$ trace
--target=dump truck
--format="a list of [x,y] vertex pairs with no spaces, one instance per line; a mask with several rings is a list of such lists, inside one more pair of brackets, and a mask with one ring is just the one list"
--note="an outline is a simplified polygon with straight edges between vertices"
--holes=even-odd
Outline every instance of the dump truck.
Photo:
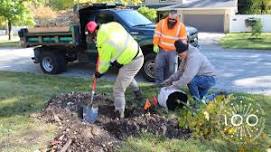
[[[120,8],[115,5],[100,4],[90,5],[90,6],[78,9],[78,13],[79,23],[68,26],[40,27],[19,29],[18,35],[19,34],[21,46],[26,47],[34,47],[34,53],[33,62],[39,64],[43,72],[49,74],[58,74],[66,71],[68,63],[76,61],[90,63],[88,62],[96,63],[97,55],[97,51],[95,43],[87,39],[85,26],[90,21],[96,21],[99,25],[113,21],[120,23],[134,38],[137,41],[141,48],[145,57],[144,64],[141,70],[144,77],[149,81],[154,81],[155,77],[154,75],[155,57],[156,55],[153,51],[153,45],[152,41],[155,28],[155,24],[134,9],[128,8]],[[190,43],[196,47],[198,44],[198,31],[193,27],[187,26],[188,38]]]

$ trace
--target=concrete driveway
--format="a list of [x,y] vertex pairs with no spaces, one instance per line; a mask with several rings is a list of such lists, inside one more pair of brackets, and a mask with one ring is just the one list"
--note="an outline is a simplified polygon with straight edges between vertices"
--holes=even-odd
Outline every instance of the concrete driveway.
[[[218,74],[217,79],[217,84],[215,88],[230,91],[243,92],[258,93],[271,95],[271,51],[252,50],[240,49],[224,49],[220,47],[217,43],[219,38],[223,37],[223,34],[213,33],[199,33],[200,50],[208,57],[215,66]],[[30,48],[26,49],[4,48],[0,48],[0,71],[15,71],[37,73],[42,73],[38,64],[33,64],[31,58],[33,55],[33,50]],[[94,65],[88,64],[89,65],[74,63],[76,64],[69,64],[68,71],[60,75],[68,76],[88,78],[92,74],[95,67]],[[116,71],[111,71],[106,76],[107,79],[114,80]],[[140,74],[136,78],[141,81],[145,81]]]

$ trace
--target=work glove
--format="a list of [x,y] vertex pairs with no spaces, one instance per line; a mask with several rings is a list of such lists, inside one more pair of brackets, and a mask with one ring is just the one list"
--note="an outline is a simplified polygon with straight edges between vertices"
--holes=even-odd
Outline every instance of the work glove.
[[159,49],[158,45],[154,45],[153,47],[153,51],[156,53],[160,52],[159,51]]
[[143,97],[141,89],[140,89],[136,91],[133,91],[135,96],[135,100],[140,101],[144,100],[143,99]]
[[97,79],[103,76],[105,74],[102,74],[96,71],[95,74],[95,78]]

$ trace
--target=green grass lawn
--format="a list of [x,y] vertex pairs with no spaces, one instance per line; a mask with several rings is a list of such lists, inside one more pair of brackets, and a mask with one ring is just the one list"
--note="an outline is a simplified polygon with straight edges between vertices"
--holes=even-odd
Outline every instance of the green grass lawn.
[[271,50],[271,33],[262,33],[262,34],[259,38],[255,39],[256,38],[251,38],[251,33],[229,33],[224,37],[220,39],[219,43],[222,47],[226,48],[245,49],[256,49],[267,50]]
[[12,37],[11,41],[10,39],[9,41],[7,36],[0,36],[0,47],[19,47],[19,37],[17,36]]
[[[0,151],[12,151],[20,152],[33,151],[43,147],[56,135],[56,125],[43,123],[30,115],[40,112],[50,98],[61,93],[76,92],[85,92],[89,91],[90,80],[79,78],[70,78],[58,76],[42,75],[38,75],[27,73],[20,73],[0,71]],[[226,151],[232,146],[222,140],[204,141],[197,139],[182,140],[162,138],[147,134],[144,134],[140,137],[127,139],[121,147],[120,151],[181,151],[185,152],[220,151]],[[271,97],[259,95],[250,95],[246,94],[245,96],[252,96],[255,100],[261,104],[265,111],[267,116],[265,131],[270,137],[271,133],[271,110]],[[112,93],[112,82],[101,79],[97,83],[97,92],[105,92]],[[141,83],[141,86],[145,94],[144,95],[149,97],[155,95],[156,90],[148,84]],[[131,91],[127,91],[127,106],[131,105],[132,96]],[[137,104],[143,106],[142,102]]]

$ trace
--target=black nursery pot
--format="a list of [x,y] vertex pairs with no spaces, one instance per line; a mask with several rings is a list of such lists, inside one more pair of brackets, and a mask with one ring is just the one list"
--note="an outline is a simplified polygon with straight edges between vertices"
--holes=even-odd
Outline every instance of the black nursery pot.
[[[177,108],[181,108],[185,105],[182,104],[184,103],[187,104],[188,98],[188,97],[185,93],[179,92],[175,92],[171,93],[168,97],[168,98],[166,102],[168,110],[172,110],[173,111]],[[183,103],[181,103],[182,101]]]

